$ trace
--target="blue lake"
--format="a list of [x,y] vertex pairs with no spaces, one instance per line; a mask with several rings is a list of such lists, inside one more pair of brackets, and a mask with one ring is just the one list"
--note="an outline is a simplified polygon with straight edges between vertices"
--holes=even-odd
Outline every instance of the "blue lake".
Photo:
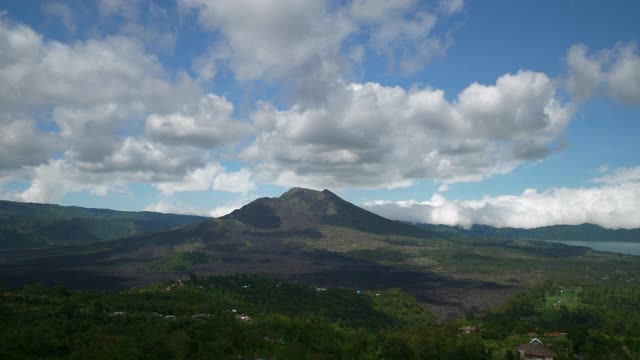
[[640,255],[640,242],[608,242],[586,241],[554,241],[552,242],[557,242],[569,245],[580,246],[588,247],[594,250],[634,255]]

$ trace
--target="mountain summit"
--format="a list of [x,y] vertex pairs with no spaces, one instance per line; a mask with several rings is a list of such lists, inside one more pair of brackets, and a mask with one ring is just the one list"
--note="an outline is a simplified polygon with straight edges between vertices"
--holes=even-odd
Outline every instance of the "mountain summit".
[[329,225],[347,227],[366,232],[381,234],[393,233],[404,234],[423,234],[427,232],[410,225],[387,219],[359,207],[349,202],[344,200],[334,193],[326,189],[321,191],[295,187],[276,198],[261,198],[252,202],[224,217],[228,219],[234,219],[257,228],[266,229],[282,228],[287,229],[295,228],[299,229],[314,227],[318,225]]

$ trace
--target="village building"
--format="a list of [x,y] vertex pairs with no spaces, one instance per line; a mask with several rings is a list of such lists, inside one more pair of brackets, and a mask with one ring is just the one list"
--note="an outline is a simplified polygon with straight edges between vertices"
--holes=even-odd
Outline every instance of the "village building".
[[253,321],[251,317],[245,314],[236,314],[235,317],[237,319],[245,322],[250,323]]
[[544,337],[563,337],[567,335],[566,333],[560,332],[545,332],[544,335]]
[[204,313],[200,313],[198,314],[191,315],[191,318],[204,318],[209,317],[212,315]]
[[465,327],[460,327],[459,330],[465,334],[469,334],[474,333],[478,330],[477,329],[475,326],[463,326]]
[[555,360],[557,356],[555,352],[550,349],[546,348],[542,342],[537,338],[533,338],[528,344],[524,344],[517,347],[517,350],[520,355],[520,359],[527,360]]

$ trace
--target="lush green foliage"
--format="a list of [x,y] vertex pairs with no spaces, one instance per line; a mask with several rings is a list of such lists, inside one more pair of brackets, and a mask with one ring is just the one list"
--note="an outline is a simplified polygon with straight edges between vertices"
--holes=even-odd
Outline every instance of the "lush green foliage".
[[[580,352],[591,359],[635,359],[640,345],[640,289],[616,289],[594,288],[562,289],[549,284],[544,288],[520,292],[504,304],[478,318],[473,315],[441,325],[411,297],[397,289],[361,292],[347,289],[314,288],[251,275],[203,278],[192,275],[187,279],[164,283],[141,289],[115,293],[93,293],[31,285],[18,292],[0,291],[0,359],[52,358],[129,358],[201,358],[372,359],[514,359],[514,348],[536,336],[559,355],[558,359],[571,359]],[[465,334],[459,329],[470,324],[476,327],[476,333]],[[567,335],[545,335],[546,332],[561,332]],[[553,306],[564,301],[570,306]]]
[[573,358],[575,354],[584,353],[591,359],[636,359],[639,354],[634,352],[640,349],[640,288],[628,289],[590,288],[566,289],[547,285],[546,289],[537,289],[519,293],[504,304],[481,318],[470,320],[482,330],[483,337],[499,352],[512,348],[518,343],[523,343],[531,338],[530,332],[540,338],[558,353],[561,359]]
[[302,358],[378,358],[383,354],[393,358],[412,358],[421,337],[420,332],[414,331],[411,339],[404,338],[405,330],[412,326],[435,326],[434,318],[410,297],[396,290],[367,293],[344,289],[318,289],[255,276],[242,275],[230,277],[199,278],[193,275],[188,279],[158,285],[140,290],[103,294],[29,285],[19,292],[3,292],[0,300],[0,359],[47,358],[222,358],[253,357]]
[[131,212],[100,209],[90,209],[78,207],[66,207],[56,205],[0,201],[0,249],[15,248],[49,247],[60,245],[81,244],[104,240],[110,240],[143,233],[162,230],[176,226],[207,220],[203,217],[145,212]]
[[586,248],[551,242],[507,239],[494,239],[467,237],[454,237],[445,239],[421,238],[405,236],[383,236],[357,232],[344,228],[326,226],[321,228],[322,234],[322,241],[305,237],[289,240],[300,242],[310,248],[342,253],[351,257],[373,261],[383,264],[391,264],[424,269],[428,271],[440,271],[466,278],[520,286],[528,288],[541,285],[545,280],[551,278],[568,285],[586,285],[616,287],[638,286],[640,282],[640,264],[636,256],[599,252],[593,252]]

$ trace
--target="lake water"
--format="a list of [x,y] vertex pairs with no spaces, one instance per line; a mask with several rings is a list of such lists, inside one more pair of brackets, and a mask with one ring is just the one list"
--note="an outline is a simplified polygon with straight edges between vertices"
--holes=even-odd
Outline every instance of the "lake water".
[[640,255],[640,242],[607,242],[585,241],[552,241],[569,245],[580,246],[588,247],[594,250],[604,251],[634,255]]

